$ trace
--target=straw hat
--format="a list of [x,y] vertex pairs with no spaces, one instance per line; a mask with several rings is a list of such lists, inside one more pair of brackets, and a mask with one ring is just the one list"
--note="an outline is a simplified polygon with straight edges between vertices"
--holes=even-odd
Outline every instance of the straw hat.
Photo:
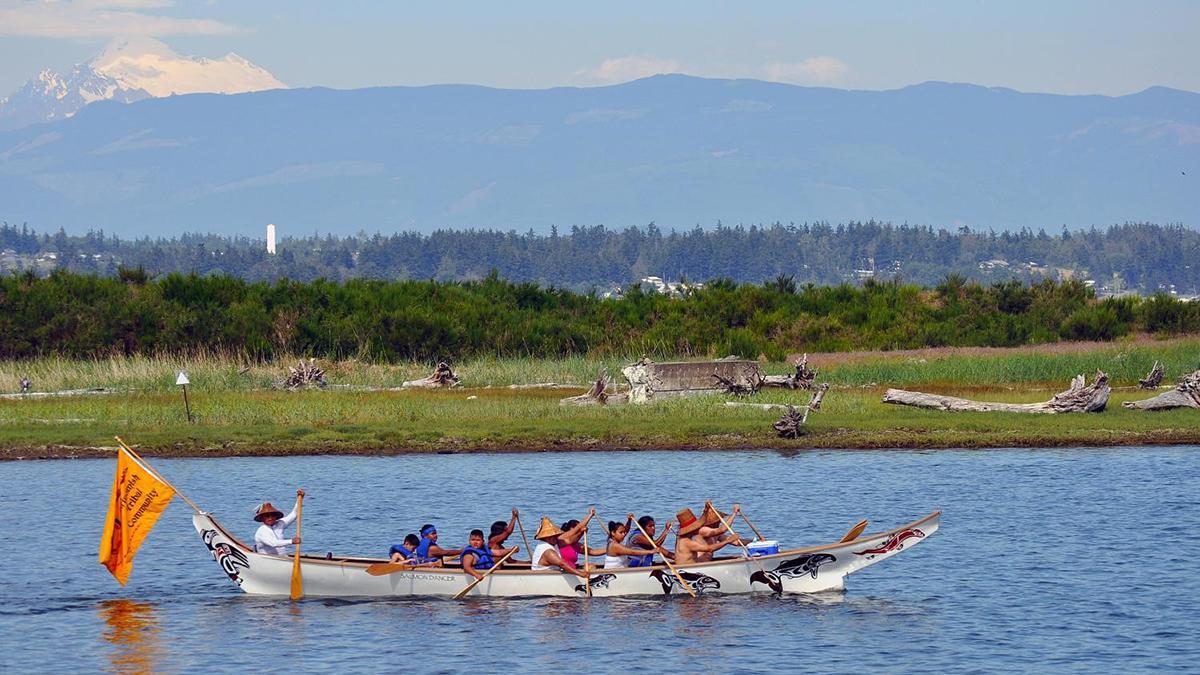
[[285,515],[280,510],[276,508],[269,502],[263,502],[258,508],[254,517],[254,521],[262,522],[265,517],[269,515],[273,515],[277,518],[281,518]]
[[710,504],[706,504],[703,510],[702,517],[703,525],[709,527],[723,524],[721,518],[728,519],[729,514],[716,509]]
[[698,530],[702,525],[690,508],[685,508],[677,513],[677,519],[679,523],[679,527],[677,531],[677,536],[686,536]]
[[534,538],[538,540],[543,540],[563,534],[563,531],[552,523],[548,517],[542,516],[540,526]]

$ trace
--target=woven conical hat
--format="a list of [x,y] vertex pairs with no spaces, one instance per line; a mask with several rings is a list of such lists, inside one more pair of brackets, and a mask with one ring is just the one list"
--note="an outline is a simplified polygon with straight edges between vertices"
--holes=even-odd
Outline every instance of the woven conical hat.
[[535,539],[542,540],[563,534],[562,530],[552,523],[548,517],[542,516],[540,526],[535,536]]
[[677,532],[677,536],[685,536],[699,529],[702,525],[701,521],[697,519],[693,511],[689,507],[677,512],[677,519],[679,523],[679,527]]
[[280,510],[276,508],[269,502],[264,502],[258,508],[254,517],[254,521],[262,522],[263,518],[269,515],[274,515],[278,518],[282,518],[284,515]]
[[722,524],[722,518],[728,518],[730,514],[719,511],[710,504],[706,504],[702,514],[702,521],[704,526],[714,526]]

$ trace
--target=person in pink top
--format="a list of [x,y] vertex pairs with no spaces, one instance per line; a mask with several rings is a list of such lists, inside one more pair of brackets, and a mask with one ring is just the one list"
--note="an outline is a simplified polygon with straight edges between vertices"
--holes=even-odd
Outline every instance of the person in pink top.
[[[582,522],[577,520],[570,520],[560,525],[563,532],[558,538],[558,546],[559,554],[565,563],[573,567],[579,567],[579,556],[584,552],[581,540],[583,533],[596,513],[593,507]],[[595,556],[602,556],[606,554],[606,548],[593,548],[588,551],[588,555]]]

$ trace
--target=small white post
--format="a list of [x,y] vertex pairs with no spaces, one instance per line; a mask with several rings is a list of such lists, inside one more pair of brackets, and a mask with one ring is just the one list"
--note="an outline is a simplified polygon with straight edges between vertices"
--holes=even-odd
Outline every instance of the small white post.
[[177,386],[181,386],[185,405],[185,411],[188,423],[192,423],[193,419],[190,410],[190,406],[187,395],[187,386],[190,382],[187,376],[186,370],[179,370],[177,374],[176,383]]

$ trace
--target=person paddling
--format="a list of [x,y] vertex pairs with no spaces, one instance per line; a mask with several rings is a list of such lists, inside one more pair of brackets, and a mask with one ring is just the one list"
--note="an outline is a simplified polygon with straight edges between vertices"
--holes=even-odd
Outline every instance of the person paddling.
[[[565,534],[563,530],[553,524],[549,518],[543,516],[538,530],[534,538],[540,542],[535,547],[532,557],[531,569],[536,571],[557,568],[563,571],[586,579],[588,575],[581,571],[577,570],[573,564],[569,564],[560,554],[560,537]],[[595,514],[593,509],[588,518]]]
[[269,502],[263,502],[256,510],[254,520],[262,523],[256,532],[254,538],[256,552],[271,555],[288,556],[287,546],[298,545],[301,541],[300,537],[285,538],[284,531],[296,519],[299,500],[306,494],[301,488],[297,493],[297,504],[286,516]]
[[656,545],[668,559],[674,559],[673,553],[661,548],[673,526],[673,521],[669,521],[661,534],[653,542],[642,534],[643,530],[653,538],[656,530],[656,521],[650,515],[644,515],[637,520],[642,530],[632,529],[625,541],[626,547],[635,548],[650,549],[649,555],[629,556],[627,567],[648,567],[654,565],[654,550]]
[[421,539],[414,551],[414,561],[418,563],[426,563],[438,561],[447,556],[459,555],[462,551],[461,549],[446,549],[437,545],[438,533],[435,526],[431,524],[425,524],[420,528]]
[[736,536],[732,534],[713,543],[706,542],[700,534],[702,523],[690,509],[685,508],[677,513],[679,527],[676,539],[676,546],[674,564],[679,565],[685,565],[699,562],[698,555],[706,553],[710,554],[737,540]]
[[647,556],[652,559],[654,555],[654,549],[633,548],[622,543],[629,532],[632,520],[628,520],[623,523],[610,520],[607,525],[608,535],[608,542],[606,547],[603,568],[608,569],[620,568],[634,566],[630,564],[632,557],[637,557],[639,560]]
[[586,556],[604,556],[606,552],[603,547],[592,548],[585,553],[581,539],[590,521],[595,515],[594,507],[582,522],[574,519],[567,521],[560,526],[564,534],[559,536],[558,551],[564,561],[574,567],[579,567],[579,557],[582,553]]
[[[702,525],[699,531],[699,535],[706,544],[714,544],[720,541],[720,536],[728,531],[723,521],[731,523],[740,511],[740,504],[735,504],[730,515],[720,511],[707,502],[701,516]],[[713,559],[713,552],[698,552],[696,556],[696,562],[707,562]]]
[[[507,524],[503,521],[496,521],[491,525],[488,540],[488,547],[494,557],[498,560],[511,550],[504,546],[507,539],[513,532],[519,513],[515,507],[512,511],[512,517]],[[527,564],[527,562],[511,558],[503,564]],[[520,547],[512,547],[512,551],[517,551]]]
[[482,530],[476,529],[470,532],[468,539],[468,545],[462,549],[461,560],[463,570],[477,579],[483,579],[483,572],[495,566],[497,560],[512,552],[517,551],[516,547],[501,550],[499,556],[494,555],[493,549],[486,547]]

